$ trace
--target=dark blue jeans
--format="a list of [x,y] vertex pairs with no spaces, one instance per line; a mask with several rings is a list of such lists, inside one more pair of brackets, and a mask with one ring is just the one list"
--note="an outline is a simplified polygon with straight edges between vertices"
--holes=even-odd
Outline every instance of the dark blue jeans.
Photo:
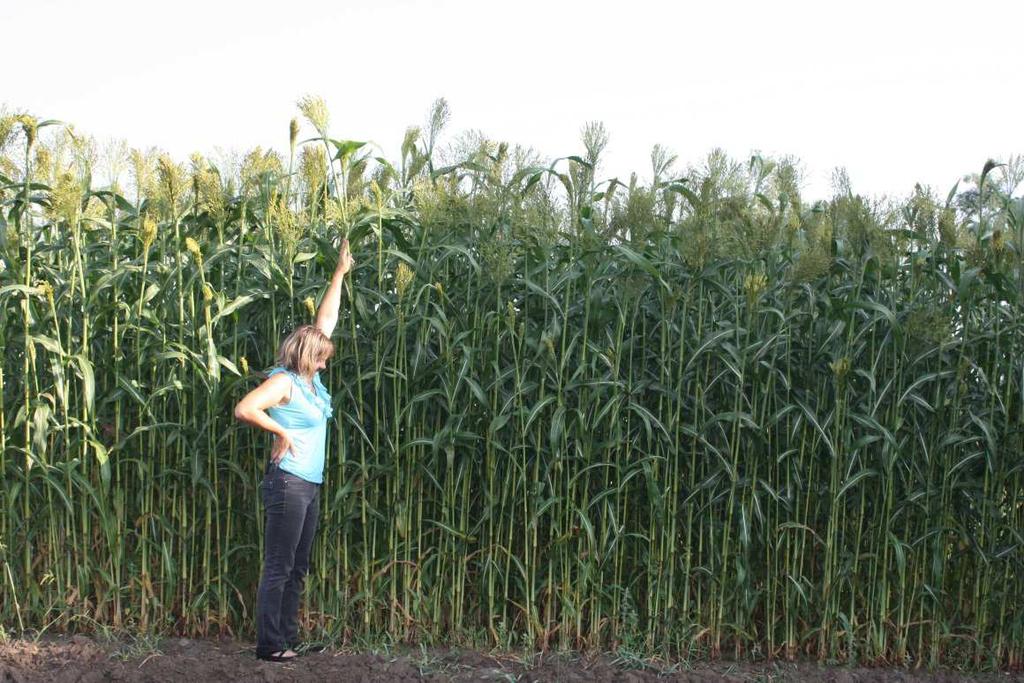
[[256,609],[257,637],[257,654],[268,654],[285,650],[298,642],[298,606],[308,570],[311,546],[317,529],[320,485],[307,481],[270,464],[260,486],[264,509],[265,548],[262,574],[258,590]]

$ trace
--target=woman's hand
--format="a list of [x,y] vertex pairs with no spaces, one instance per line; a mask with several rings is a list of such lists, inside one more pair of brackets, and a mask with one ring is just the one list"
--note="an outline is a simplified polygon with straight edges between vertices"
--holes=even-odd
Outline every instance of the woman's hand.
[[275,434],[270,457],[272,463],[276,465],[283,459],[289,450],[294,454],[293,447],[293,442],[288,434],[284,432],[284,436]]
[[337,268],[338,272],[345,274],[349,273],[354,263],[350,251],[348,239],[346,237],[342,242],[339,254],[339,258]]

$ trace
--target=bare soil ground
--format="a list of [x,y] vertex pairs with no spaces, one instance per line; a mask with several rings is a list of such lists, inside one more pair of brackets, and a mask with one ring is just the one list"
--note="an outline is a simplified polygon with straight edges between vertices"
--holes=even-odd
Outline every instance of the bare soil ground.
[[692,662],[671,664],[618,658],[612,655],[588,656],[549,654],[484,653],[472,650],[434,648],[365,652],[331,649],[284,664],[256,660],[252,643],[230,640],[198,640],[174,638],[147,638],[110,642],[78,635],[30,640],[11,640],[0,644],[0,683],[132,681],[174,682],[243,681],[283,683],[297,681],[538,681],[567,682],[584,681],[638,683],[644,681],[757,681],[894,682],[943,681],[1024,681],[1024,674],[1011,672],[970,674],[948,671],[933,672],[892,669],[825,667],[812,663],[766,663]]

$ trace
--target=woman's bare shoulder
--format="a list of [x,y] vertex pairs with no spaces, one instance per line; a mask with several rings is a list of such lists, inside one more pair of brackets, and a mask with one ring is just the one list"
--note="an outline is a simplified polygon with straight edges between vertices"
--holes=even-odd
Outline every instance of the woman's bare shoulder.
[[279,405],[283,405],[290,402],[291,394],[292,380],[287,372],[277,372],[265,378],[259,387],[280,398]]

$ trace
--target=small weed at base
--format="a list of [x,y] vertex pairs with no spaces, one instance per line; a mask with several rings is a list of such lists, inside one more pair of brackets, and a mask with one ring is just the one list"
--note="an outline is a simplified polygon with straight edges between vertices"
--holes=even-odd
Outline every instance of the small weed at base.
[[110,658],[118,659],[122,661],[126,661],[136,659],[145,659],[152,656],[164,654],[159,648],[159,646],[162,640],[161,636],[153,634],[128,635],[127,642],[122,642],[122,645],[110,653]]

